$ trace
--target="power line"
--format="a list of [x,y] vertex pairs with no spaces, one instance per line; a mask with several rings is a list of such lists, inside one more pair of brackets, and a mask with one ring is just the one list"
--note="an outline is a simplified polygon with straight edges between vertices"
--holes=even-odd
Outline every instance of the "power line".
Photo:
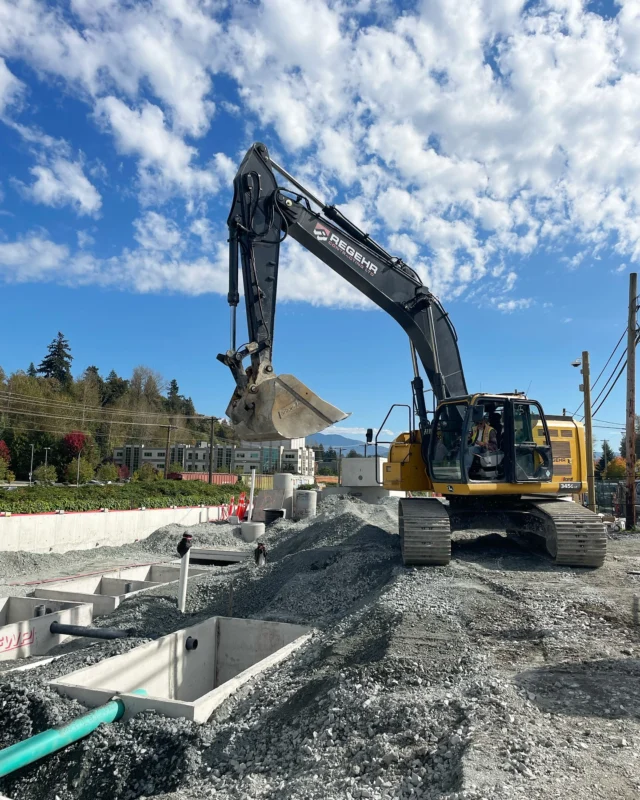
[[624,363],[606,395],[605,396],[600,404],[593,413],[597,413],[607,399],[617,382],[621,376],[625,369],[627,364],[627,360],[625,359]]
[[[6,415],[14,414],[19,416],[38,417],[49,419],[62,420],[67,420],[77,422],[80,417],[54,415],[16,409],[9,409],[5,411]],[[167,427],[166,423],[164,426],[160,423],[145,423],[137,421],[132,421],[128,422],[119,420],[116,424],[126,426],[151,427]],[[85,419],[84,422],[89,423],[101,423],[105,420],[97,420]],[[174,429],[188,431],[192,434],[195,433],[193,430],[185,427],[179,427]]]
[[[621,342],[623,341],[624,337],[627,333],[628,328],[626,328],[612,351],[608,359],[595,381],[590,388],[595,389],[596,386],[600,378],[604,372],[606,368],[615,354]],[[577,414],[584,404],[584,399],[574,412],[572,416],[574,416]]]
[[[621,355],[611,373],[600,392],[592,403],[595,405],[606,390],[608,385],[616,371],[620,365],[623,359],[625,359],[625,364],[626,366],[626,361],[625,357],[627,353],[623,350]],[[624,364],[623,367],[624,370]]]
[[[137,411],[106,406],[92,406],[60,400],[53,398],[37,398],[0,389],[0,399],[11,400],[38,405],[52,406],[71,410],[76,409],[88,412],[96,412],[108,414],[121,414],[130,416],[153,417],[179,417],[183,419],[203,420],[209,420],[212,415],[197,414],[192,416],[170,411]],[[215,419],[219,419],[213,415]]]

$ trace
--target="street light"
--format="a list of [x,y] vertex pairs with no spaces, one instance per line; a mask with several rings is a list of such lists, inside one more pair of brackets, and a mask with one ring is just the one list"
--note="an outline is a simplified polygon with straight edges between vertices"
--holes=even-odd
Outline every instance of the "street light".
[[46,447],[44,448],[45,452],[45,465],[44,463],[45,469],[46,469],[48,461],[48,451],[52,448],[48,447]]
[[577,359],[571,362],[573,367],[581,367],[581,373],[583,377],[583,383],[579,385],[579,390],[583,392],[584,398],[584,417],[586,448],[587,472],[588,507],[591,511],[596,512],[594,464],[593,453],[593,441],[590,376],[589,351],[582,351],[582,359]]

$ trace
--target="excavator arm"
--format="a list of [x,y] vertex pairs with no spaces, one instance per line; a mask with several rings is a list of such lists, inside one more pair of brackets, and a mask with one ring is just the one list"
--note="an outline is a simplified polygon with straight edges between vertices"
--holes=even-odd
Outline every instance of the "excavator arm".
[[[266,146],[257,142],[247,151],[234,180],[234,199],[228,219],[229,237],[229,301],[231,312],[231,349],[217,357],[231,369],[236,385],[227,413],[243,438],[264,441],[310,435],[346,417],[340,410],[322,400],[292,375],[275,375],[272,362],[280,245],[289,235],[393,317],[404,328],[410,339],[414,370],[413,388],[417,413],[423,430],[427,425],[424,390],[418,367],[419,358],[438,402],[449,397],[467,394],[455,330],[439,301],[423,284],[417,273],[400,259],[394,258],[332,206],[325,205],[270,159]],[[239,268],[242,272],[249,341],[239,349],[236,345],[236,311],[239,301]],[[275,171],[279,172],[298,192],[279,186]],[[312,209],[311,202],[321,208],[321,214]]]

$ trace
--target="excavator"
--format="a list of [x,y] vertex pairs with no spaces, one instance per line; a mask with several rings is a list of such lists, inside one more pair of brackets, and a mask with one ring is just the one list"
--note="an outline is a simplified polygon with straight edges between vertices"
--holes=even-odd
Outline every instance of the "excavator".
[[[396,320],[408,334],[413,372],[411,404],[399,404],[407,413],[409,428],[392,442],[378,482],[385,488],[410,495],[399,500],[399,531],[404,565],[447,565],[451,558],[452,532],[459,530],[500,530],[541,543],[557,565],[601,567],[606,555],[606,531],[598,515],[570,499],[585,489],[588,457],[583,426],[571,417],[545,415],[541,405],[522,392],[470,393],[466,384],[455,329],[440,301],[423,283],[419,275],[400,258],[394,257],[337,209],[321,201],[271,158],[266,145],[255,142],[248,150],[234,179],[234,195],[227,223],[229,234],[229,303],[231,311],[231,349],[216,357],[231,370],[235,388],[226,413],[241,438],[264,442],[312,435],[349,416],[321,398],[291,374],[276,374],[272,363],[280,246],[290,236]],[[248,343],[236,346],[240,270],[248,329]],[[421,367],[432,389],[435,410],[428,412]]]

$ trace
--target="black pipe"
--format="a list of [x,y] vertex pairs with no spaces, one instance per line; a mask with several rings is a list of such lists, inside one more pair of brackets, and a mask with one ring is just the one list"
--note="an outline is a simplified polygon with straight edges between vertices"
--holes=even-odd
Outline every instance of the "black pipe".
[[108,640],[133,637],[138,635],[135,629],[99,628],[95,628],[84,626],[60,623],[55,621],[50,624],[50,633]]

